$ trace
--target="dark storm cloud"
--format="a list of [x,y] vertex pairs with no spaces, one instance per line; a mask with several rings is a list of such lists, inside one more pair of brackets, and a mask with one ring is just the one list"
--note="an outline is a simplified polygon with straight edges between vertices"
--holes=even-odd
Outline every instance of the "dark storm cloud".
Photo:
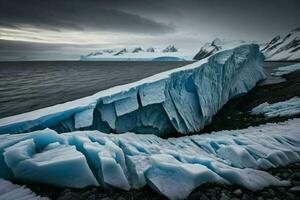
[[30,26],[59,31],[61,29],[87,30],[104,31],[117,31],[151,33],[149,34],[158,33],[163,33],[173,31],[174,27],[170,24],[163,23],[121,10],[115,9],[118,6],[110,6],[106,3],[101,1],[85,0],[64,1],[62,0],[0,0],[0,25],[11,27]]
[[[286,33],[295,28],[300,26],[300,0],[0,0],[0,49],[0,59],[34,59],[47,58],[52,59],[77,58],[80,54],[88,53],[92,47],[96,49],[104,46],[110,48],[132,45],[150,46],[157,45],[182,44],[189,48],[199,48],[203,43],[208,42],[216,37],[228,39],[266,42],[276,35]],[[4,32],[3,27],[10,28],[9,32]],[[9,39],[17,41],[4,41]],[[31,26],[35,29],[27,29]],[[54,30],[54,33],[46,30]],[[78,46],[74,44],[83,44]]]
[[85,54],[90,51],[97,49],[98,45],[72,44],[58,44],[36,43],[30,42],[14,41],[0,40],[0,61],[23,60],[70,60],[68,59],[74,60],[78,60],[81,54]]

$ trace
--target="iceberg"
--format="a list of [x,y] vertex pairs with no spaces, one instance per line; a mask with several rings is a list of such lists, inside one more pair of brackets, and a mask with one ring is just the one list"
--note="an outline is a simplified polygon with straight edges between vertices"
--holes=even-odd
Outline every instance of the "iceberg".
[[294,119],[285,122],[262,125],[241,130],[221,131],[210,134],[205,134],[164,139],[152,134],[137,134],[133,133],[115,134],[102,133],[98,131],[78,131],[59,134],[55,130],[48,129],[20,134],[6,134],[0,136],[0,166],[1,170],[0,177],[10,180],[20,180],[24,182],[30,182],[67,187],[79,188],[89,186],[114,187],[125,190],[133,188],[141,188],[147,185],[170,199],[184,199],[196,188],[205,183],[212,182],[227,184],[237,184],[254,191],[269,186],[288,186],[289,182],[280,180],[261,169],[267,169],[273,167],[283,166],[300,161],[300,119]]
[[251,110],[251,114],[256,115],[263,115],[268,118],[277,117],[292,116],[299,115],[300,113],[300,99],[299,97],[295,97],[285,101],[279,102],[272,104],[270,104],[266,102],[257,106]]
[[274,73],[270,74],[273,76],[280,76],[288,74],[294,72],[298,70],[300,70],[300,63],[298,63],[296,64],[290,65],[282,67],[277,68]]
[[251,44],[220,52],[210,57],[186,66],[161,73],[136,82],[111,88],[97,93],[91,96],[69,102],[6,118],[0,119],[0,134],[8,134],[28,132],[50,128],[60,133],[81,130],[97,130],[108,133],[123,133],[128,132],[143,133],[149,133],[161,136],[166,136],[175,132],[186,134],[197,132],[212,121],[212,117],[231,99],[237,97],[246,93],[254,87],[257,82],[266,78],[262,67],[262,63],[264,58],[257,45]]
[[21,186],[14,184],[9,181],[2,179],[0,179],[0,199],[5,200],[47,200],[49,199],[45,197],[41,197],[32,192],[31,190],[23,186]]

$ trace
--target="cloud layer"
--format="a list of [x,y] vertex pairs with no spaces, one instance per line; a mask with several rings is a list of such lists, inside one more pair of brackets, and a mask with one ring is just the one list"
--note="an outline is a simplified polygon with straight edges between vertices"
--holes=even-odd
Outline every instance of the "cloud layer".
[[[133,46],[166,45],[173,44],[187,48],[198,48],[204,43],[210,41],[216,37],[228,39],[238,39],[264,42],[279,34],[284,33],[299,26],[300,13],[300,0],[225,0],[161,0],[157,1],[149,0],[21,0],[0,0],[0,60],[24,58],[28,59],[45,58],[43,57],[56,58],[63,54],[63,58],[70,59],[89,52],[92,49],[107,47]],[[48,50],[56,47],[55,52]],[[70,52],[65,52],[68,45]]]
[[1,0],[0,9],[0,25],[11,28],[34,27],[58,31],[61,29],[80,30],[107,31],[115,31],[140,33],[157,34],[174,31],[174,27],[170,24],[167,24],[124,11],[107,7],[99,1],[85,0],[86,1],[73,0],[75,1],[47,0],[40,1],[38,0]]

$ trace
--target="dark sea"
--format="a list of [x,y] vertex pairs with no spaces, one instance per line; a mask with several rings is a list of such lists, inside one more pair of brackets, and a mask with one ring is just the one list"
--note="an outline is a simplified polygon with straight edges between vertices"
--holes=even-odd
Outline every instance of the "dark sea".
[[176,61],[166,62],[143,62],[137,61],[133,62],[121,61],[116,61],[112,62],[106,61],[42,61],[27,61],[25,62],[0,62],[0,118],[14,115],[77,99],[83,97],[91,95],[99,91],[118,85],[129,83],[155,74],[191,63],[191,62]]

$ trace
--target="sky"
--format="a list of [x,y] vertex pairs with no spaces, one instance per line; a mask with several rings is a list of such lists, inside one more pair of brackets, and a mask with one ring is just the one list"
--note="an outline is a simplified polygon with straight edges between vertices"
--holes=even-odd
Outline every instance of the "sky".
[[68,60],[79,59],[80,55],[103,48],[142,47],[163,47],[171,44],[184,49],[200,49],[201,45],[218,37],[222,39],[267,42],[277,35],[286,33],[300,26],[300,0],[151,0],[28,0],[0,0],[0,61],[11,60]]

